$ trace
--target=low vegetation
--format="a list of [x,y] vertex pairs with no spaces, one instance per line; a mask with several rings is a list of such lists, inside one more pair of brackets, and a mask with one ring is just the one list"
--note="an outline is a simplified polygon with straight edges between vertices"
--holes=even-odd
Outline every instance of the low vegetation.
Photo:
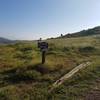
[[[35,42],[23,42],[14,44],[6,45],[0,45],[0,100],[84,100],[89,92],[95,89],[99,89],[100,91],[100,60],[99,62],[100,56],[100,41],[98,37],[99,36],[90,36],[86,37],[70,38],[65,38],[55,39],[45,40],[49,43],[49,47],[46,58],[46,62],[43,66],[41,63],[41,53],[39,49],[37,47],[37,43]],[[77,74],[67,81],[62,85],[50,93],[48,91],[54,82],[62,76],[78,65],[87,61],[91,61],[92,63],[91,65],[79,72]]]

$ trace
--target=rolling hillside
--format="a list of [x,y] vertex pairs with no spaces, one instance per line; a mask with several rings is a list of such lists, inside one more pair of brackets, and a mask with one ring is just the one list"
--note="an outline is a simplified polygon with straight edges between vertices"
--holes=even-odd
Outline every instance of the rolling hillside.
[[100,35],[100,26],[96,27],[91,29],[83,30],[82,31],[70,34],[67,34],[59,38],[65,38],[78,37],[87,36],[96,35]]
[[[20,42],[15,44],[7,45],[0,45],[0,100],[92,100],[87,98],[93,97],[93,95],[96,95],[95,99],[93,100],[99,100],[97,99],[97,94],[100,94],[100,38],[97,37],[99,36],[84,36],[86,37],[67,38],[53,39],[47,40],[49,47],[48,51],[46,55],[46,62],[43,66],[41,63],[41,53],[39,49],[37,47],[37,43],[35,42]],[[66,81],[59,87],[50,93],[48,91],[51,87],[53,83],[57,81],[60,78],[69,72],[74,68],[79,65],[87,61],[91,61],[91,65],[80,71],[73,76],[73,77]],[[91,94],[92,91],[92,96]]]
[[5,38],[0,37],[0,44],[6,44],[13,43],[16,42]]

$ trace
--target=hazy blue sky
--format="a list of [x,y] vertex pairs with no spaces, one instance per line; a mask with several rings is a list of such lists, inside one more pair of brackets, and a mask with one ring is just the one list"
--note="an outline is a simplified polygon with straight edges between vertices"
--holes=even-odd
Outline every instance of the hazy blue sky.
[[10,39],[37,39],[41,37],[44,38],[48,37],[52,37],[60,35],[61,33],[65,34],[69,32],[74,32],[89,28],[100,25],[100,0],[0,0],[0,37],[6,37]]

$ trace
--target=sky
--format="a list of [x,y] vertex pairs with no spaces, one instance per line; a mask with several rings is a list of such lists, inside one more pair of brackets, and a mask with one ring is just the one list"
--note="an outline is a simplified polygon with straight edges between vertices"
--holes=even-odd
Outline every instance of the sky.
[[64,34],[76,32],[81,30],[91,28],[100,25],[100,0],[0,0],[0,37],[3,37],[14,40],[18,39],[19,40],[35,40],[40,38],[40,37],[44,39],[49,37],[56,37],[60,35],[60,34]]

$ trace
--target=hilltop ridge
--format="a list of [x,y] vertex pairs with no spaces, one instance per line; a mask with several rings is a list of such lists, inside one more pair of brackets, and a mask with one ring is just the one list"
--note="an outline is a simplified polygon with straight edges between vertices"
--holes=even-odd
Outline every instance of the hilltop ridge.
[[15,41],[7,39],[2,37],[0,37],[0,44],[4,44],[13,43]]
[[78,37],[87,36],[96,35],[100,35],[100,26],[98,26],[93,28],[85,30],[84,30],[77,32],[73,33],[69,33],[60,37],[57,38],[65,38]]

